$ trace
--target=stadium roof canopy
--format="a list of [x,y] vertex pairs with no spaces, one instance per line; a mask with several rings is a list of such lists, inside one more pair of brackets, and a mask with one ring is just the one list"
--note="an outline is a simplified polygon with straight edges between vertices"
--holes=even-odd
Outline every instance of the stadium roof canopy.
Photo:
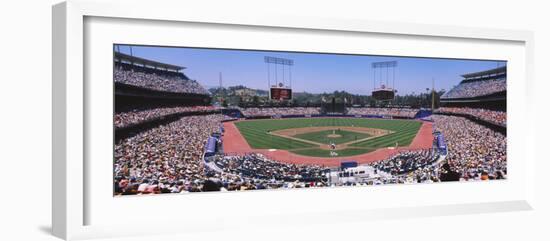
[[178,72],[181,70],[186,69],[184,68],[186,67],[169,64],[159,62],[152,60],[142,58],[126,54],[119,52],[115,52],[115,62],[119,62],[132,64],[132,65],[136,64],[145,67],[176,72]]
[[500,67],[488,70],[478,72],[470,73],[462,75],[462,77],[467,78],[479,77],[484,76],[495,74],[500,74],[498,73],[506,72],[506,66],[502,66],[504,67]]

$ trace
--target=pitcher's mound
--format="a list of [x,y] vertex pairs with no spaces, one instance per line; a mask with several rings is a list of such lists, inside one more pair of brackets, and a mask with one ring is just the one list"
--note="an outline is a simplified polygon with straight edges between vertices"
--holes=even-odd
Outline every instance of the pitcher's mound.
[[343,136],[339,134],[338,134],[330,134],[326,136],[329,138],[339,138]]

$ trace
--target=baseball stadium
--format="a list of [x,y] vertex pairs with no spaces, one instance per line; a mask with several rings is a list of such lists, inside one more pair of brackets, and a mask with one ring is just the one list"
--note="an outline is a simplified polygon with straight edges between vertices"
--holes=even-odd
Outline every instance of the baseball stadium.
[[224,192],[269,189],[315,188],[348,186],[501,180],[506,178],[506,61],[470,60],[355,55],[146,46],[128,45],[113,45],[113,82],[115,90],[113,180],[114,196],[220,191]]

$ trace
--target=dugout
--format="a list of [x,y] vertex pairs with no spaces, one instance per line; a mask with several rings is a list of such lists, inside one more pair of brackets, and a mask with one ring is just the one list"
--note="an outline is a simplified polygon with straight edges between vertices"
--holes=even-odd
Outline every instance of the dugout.
[[341,171],[342,170],[349,168],[354,168],[358,166],[358,165],[357,161],[353,161],[352,160],[348,161],[342,161],[340,164]]

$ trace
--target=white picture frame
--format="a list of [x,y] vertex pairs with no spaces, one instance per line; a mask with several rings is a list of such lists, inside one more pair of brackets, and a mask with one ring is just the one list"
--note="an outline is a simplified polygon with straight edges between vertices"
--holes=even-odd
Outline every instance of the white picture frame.
[[[53,6],[53,111],[52,226],[54,235],[64,239],[78,239],[143,234],[204,231],[205,223],[210,228],[238,227],[239,222],[247,222],[251,225],[292,225],[295,218],[314,223],[380,219],[400,217],[414,217],[523,210],[534,209],[534,179],[536,158],[534,154],[534,126],[527,117],[532,113],[530,108],[520,108],[530,100],[529,93],[533,92],[533,33],[528,31],[487,29],[478,28],[322,18],[304,18],[288,16],[252,15],[239,15],[209,16],[206,12],[187,9],[184,16],[178,9],[186,9],[185,3],[178,1],[165,2],[161,5],[151,2],[132,3],[131,9],[117,1],[103,2],[73,0]],[[508,60],[515,69],[511,75],[519,78],[510,82],[509,101],[509,113],[515,113],[509,120],[510,134],[510,164],[519,171],[504,182],[480,183],[455,183],[427,185],[376,187],[357,193],[350,188],[337,188],[321,191],[273,191],[226,194],[204,194],[192,196],[176,195],[127,198],[111,206],[105,202],[109,197],[103,196],[99,202],[95,190],[112,188],[89,183],[94,176],[96,166],[86,159],[92,150],[86,139],[92,128],[89,123],[97,122],[93,104],[86,102],[95,95],[87,90],[102,87],[85,80],[90,77],[85,68],[96,68],[94,57],[89,59],[90,50],[85,36],[95,34],[106,42],[117,43],[116,36],[105,35],[101,27],[112,24],[111,20],[135,24],[151,23],[145,27],[157,30],[165,25],[177,28],[186,25],[198,24],[202,26],[223,27],[224,31],[229,31],[233,28],[249,32],[275,32],[279,34],[295,31],[306,34],[313,32],[317,35],[344,35],[355,34],[359,37],[368,34],[391,38],[449,42],[439,47],[467,44],[470,40],[481,46],[490,46],[499,43],[510,47],[510,55],[486,52],[487,56],[495,56]],[[338,209],[334,206],[328,206],[317,212],[315,204],[303,209],[286,206],[282,201],[279,209],[232,212],[220,212],[217,217],[206,219],[200,217],[200,212],[190,212],[185,219],[178,218],[177,212],[167,214],[165,221],[159,220],[154,216],[147,216],[157,224],[153,227],[141,228],[135,224],[108,223],[106,219],[114,209],[123,213],[148,205],[183,205],[187,202],[196,206],[214,203],[216,198],[223,198],[224,202],[261,208],[260,202],[272,202],[275,194],[283,199],[322,200],[336,196],[347,197],[351,204],[357,204],[357,199],[364,197],[366,191],[371,195],[380,195],[381,199],[373,202],[369,207],[355,206]],[[392,202],[386,198],[402,193],[417,193],[429,197],[446,189],[461,192],[483,193],[492,190],[496,196],[489,198],[477,198],[422,201],[411,197],[411,202]],[[301,48],[283,44],[272,45],[272,49]],[[425,52],[428,57],[441,57],[445,53]],[[85,24],[96,24],[99,18],[99,27],[87,28]],[[152,40],[140,39],[137,35],[135,40],[142,44]],[[226,219],[228,215],[238,222],[231,223]],[[521,154],[522,162],[514,162]],[[180,45],[166,40],[168,45]],[[443,57],[465,57],[463,56],[448,55]],[[91,220],[90,216],[103,217]],[[483,58],[481,50],[477,57]]]

